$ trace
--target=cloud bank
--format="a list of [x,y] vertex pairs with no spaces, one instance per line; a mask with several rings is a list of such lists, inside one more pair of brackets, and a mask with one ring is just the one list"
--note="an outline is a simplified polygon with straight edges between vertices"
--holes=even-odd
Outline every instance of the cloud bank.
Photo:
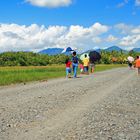
[[53,8],[67,6],[71,4],[72,2],[72,0],[27,0],[24,2],[27,2],[31,4],[32,5],[42,7],[46,7]]
[[102,48],[109,47],[112,45],[118,45],[123,48],[124,46],[124,49],[135,47],[139,47],[140,39],[140,26],[127,25],[123,23],[118,24],[111,27],[107,25],[104,25],[100,23],[95,23],[89,27],[85,27],[78,25],[72,25],[68,27],[66,26],[53,26],[45,27],[44,25],[40,26],[36,24],[33,24],[29,26],[24,25],[12,24],[0,24],[0,50],[1,52],[8,51],[32,51],[36,52],[47,48],[64,48],[70,46],[76,48],[79,50],[83,51],[97,47]]
[[93,43],[93,38],[94,38],[102,34],[107,32],[110,28],[108,26],[102,25],[100,23],[96,23],[91,26],[86,28],[78,25],[75,26],[73,25],[69,27],[63,26],[49,26],[47,29],[44,25],[40,26],[36,25],[38,24],[33,24],[29,26],[22,25],[22,26],[15,24],[0,24],[0,45],[1,51],[36,51],[47,48],[54,48],[52,47],[64,48],[67,46],[73,46],[79,48],[84,48]]

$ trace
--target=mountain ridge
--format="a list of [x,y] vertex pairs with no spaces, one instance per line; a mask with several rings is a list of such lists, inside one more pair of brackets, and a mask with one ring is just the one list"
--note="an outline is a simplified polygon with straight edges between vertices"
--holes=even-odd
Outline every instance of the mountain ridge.
[[[85,53],[87,53],[94,50],[98,52],[101,52],[103,50],[108,52],[115,51],[121,52],[120,51],[124,52],[128,52],[130,51],[121,48],[117,46],[113,46],[103,49],[98,48],[100,49],[93,49],[85,51]],[[49,48],[45,49],[37,53],[43,54],[54,55],[61,54],[64,49],[62,48]],[[131,51],[140,52],[140,48],[132,48],[134,49],[130,50]],[[63,54],[67,54],[69,53],[65,53]]]

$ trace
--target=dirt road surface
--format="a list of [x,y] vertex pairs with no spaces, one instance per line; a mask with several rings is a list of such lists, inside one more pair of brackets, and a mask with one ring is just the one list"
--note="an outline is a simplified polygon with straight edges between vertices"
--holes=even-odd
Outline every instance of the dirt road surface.
[[63,78],[49,81],[29,83],[25,85],[20,84],[18,85],[3,87],[0,88],[0,140],[140,140],[140,76],[137,75],[135,70],[130,70],[126,68],[119,68],[115,69],[96,73],[92,75],[86,76],[82,76],[78,78],[74,79],[67,79]]

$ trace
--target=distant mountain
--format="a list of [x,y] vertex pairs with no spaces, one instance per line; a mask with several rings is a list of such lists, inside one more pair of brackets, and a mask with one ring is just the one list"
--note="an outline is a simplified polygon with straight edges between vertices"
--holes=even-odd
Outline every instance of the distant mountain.
[[[110,47],[106,49],[97,49],[93,50],[95,49],[88,50],[82,53],[82,54],[85,53],[89,53],[90,51],[94,51],[101,52],[102,50],[110,52],[114,51],[118,51],[118,52],[122,51],[127,53],[129,51],[124,50],[117,46],[114,46]],[[63,48],[49,48],[44,50],[43,50],[38,53],[43,54],[54,55],[61,54],[63,50]],[[140,48],[134,48],[133,51],[138,52],[140,52]],[[63,54],[69,55],[72,53],[67,53],[69,52]]]
[[133,48],[132,50],[136,52],[140,52],[140,48]]
[[111,46],[113,47],[110,47],[106,49],[99,49],[101,48],[97,49],[93,49],[83,52],[85,53],[89,53],[91,51],[96,51],[100,53],[101,51],[105,51],[109,52],[116,51],[120,52],[121,51],[126,52],[126,50],[122,50],[120,47],[116,46]]
[[63,48],[50,48],[43,50],[38,53],[43,54],[54,55],[61,54],[61,53],[63,50]]
[[126,52],[126,50],[124,50],[117,46],[114,46],[110,47],[106,49],[103,50],[110,52],[112,51],[116,51],[120,52],[121,51]]

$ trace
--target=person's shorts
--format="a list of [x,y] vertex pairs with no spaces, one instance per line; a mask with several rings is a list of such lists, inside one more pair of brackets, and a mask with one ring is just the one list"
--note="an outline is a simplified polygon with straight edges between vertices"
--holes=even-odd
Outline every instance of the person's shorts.
[[132,63],[128,63],[129,67],[132,67]]
[[138,67],[138,72],[140,75],[140,67]]
[[84,66],[84,72],[88,72],[88,66]]
[[71,73],[71,68],[66,68],[66,73],[68,73],[66,74]]

